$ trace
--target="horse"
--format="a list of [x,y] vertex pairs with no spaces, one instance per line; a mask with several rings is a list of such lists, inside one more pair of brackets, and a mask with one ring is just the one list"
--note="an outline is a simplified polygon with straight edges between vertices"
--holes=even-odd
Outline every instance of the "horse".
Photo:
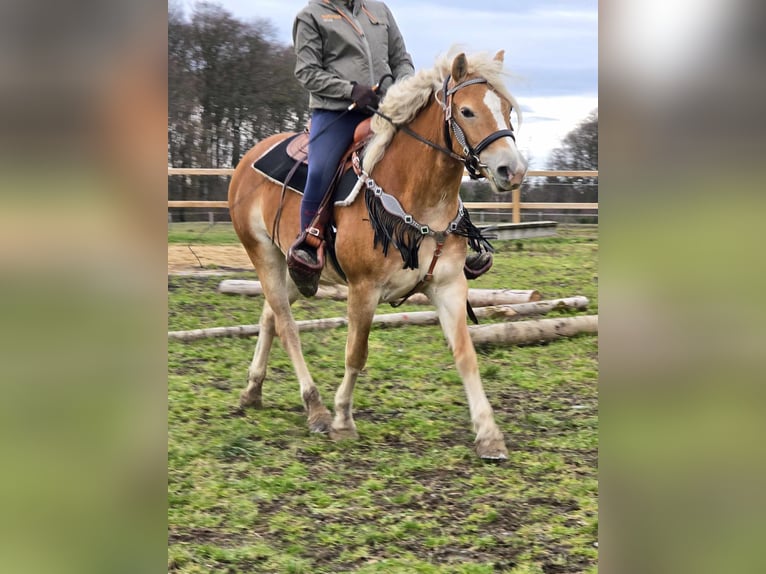
[[311,432],[324,433],[334,440],[359,438],[352,412],[353,389],[368,356],[368,338],[377,304],[396,301],[417,290],[426,294],[437,310],[440,324],[463,382],[475,434],[474,449],[480,458],[496,462],[507,458],[507,450],[481,382],[476,355],[466,322],[467,283],[463,268],[469,240],[460,231],[468,218],[458,194],[465,168],[487,179],[498,192],[519,188],[528,166],[517,147],[511,121],[512,109],[521,122],[520,108],[503,83],[504,50],[494,54],[442,54],[431,69],[423,69],[390,86],[372,120],[372,135],[359,166],[362,192],[345,207],[333,207],[336,258],[342,273],[329,264],[322,271],[322,283],[346,283],[348,322],[344,376],[335,394],[334,417],[325,406],[304,359],[291,305],[300,295],[288,272],[285,253],[300,232],[300,196],[252,169],[253,162],[291,134],[278,133],[257,143],[240,161],[231,179],[228,196],[232,223],[262,283],[265,301],[259,323],[260,330],[245,388],[240,395],[240,407],[262,407],[262,391],[270,349],[276,334],[293,364]]

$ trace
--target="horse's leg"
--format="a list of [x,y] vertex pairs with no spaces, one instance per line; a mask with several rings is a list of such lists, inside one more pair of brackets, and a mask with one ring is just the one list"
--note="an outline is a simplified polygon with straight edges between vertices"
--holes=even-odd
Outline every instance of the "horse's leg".
[[446,286],[440,286],[434,299],[443,332],[453,353],[457,369],[463,381],[476,437],[475,441],[477,454],[483,459],[492,460],[502,460],[507,458],[507,452],[502,434],[495,423],[492,408],[486,396],[480,379],[476,354],[466,323],[466,308],[467,286],[466,281],[462,280]]
[[243,408],[247,407],[262,408],[262,385],[266,374],[268,358],[276,332],[275,327],[275,315],[269,303],[265,301],[259,324],[260,328],[252,362],[248,371],[248,386],[240,393],[240,405]]
[[[308,414],[308,422],[311,432],[329,433],[332,416],[322,402],[319,392],[308,370],[302,353],[298,330],[290,309],[291,303],[297,295],[297,290],[288,277],[285,257],[279,249],[269,245],[258,250],[253,261],[259,276],[268,305],[264,310],[261,322],[272,323],[271,338],[277,334],[294,367],[300,386],[301,397]],[[249,372],[249,390],[251,386],[260,390],[259,377],[262,382],[265,373],[265,364],[270,346],[270,341],[261,343],[259,333],[259,340]]]
[[353,396],[354,387],[359,374],[366,364],[368,352],[368,340],[372,321],[379,298],[379,291],[365,287],[351,285],[348,291],[348,312],[349,322],[345,356],[345,371],[343,380],[335,395],[335,415],[330,433],[331,438],[335,440],[347,438],[354,438],[358,436],[352,414]]

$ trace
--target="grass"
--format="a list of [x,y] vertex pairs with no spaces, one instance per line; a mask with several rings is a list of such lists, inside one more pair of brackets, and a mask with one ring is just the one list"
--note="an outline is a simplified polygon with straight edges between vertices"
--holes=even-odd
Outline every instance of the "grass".
[[[309,434],[291,364],[278,342],[273,348],[264,394],[264,410],[240,412],[236,407],[255,343],[253,339],[217,339],[187,343],[169,342],[169,572],[380,573],[521,573],[596,572],[597,554],[597,337],[584,336],[536,346],[480,348],[479,359],[484,385],[509,448],[509,460],[503,465],[484,465],[471,450],[473,438],[463,387],[438,326],[372,330],[368,363],[355,390],[355,416],[361,439],[337,444],[322,436]],[[594,229],[562,230],[557,237],[499,243],[493,270],[471,286],[537,289],[547,298],[585,294],[592,300],[590,312],[597,313],[597,237]],[[257,322],[261,299],[219,295],[214,290],[220,278],[169,277],[169,330]],[[304,351],[323,398],[329,406],[342,374],[346,331],[342,329],[302,334]],[[344,315],[344,302],[301,300],[293,308],[297,319]],[[255,278],[254,273],[234,277]]]
[[171,223],[168,227],[168,242],[175,244],[187,244],[191,243],[217,245],[239,244],[239,240],[234,231],[231,223],[225,222],[217,222],[213,224],[202,222],[184,222],[180,223]]

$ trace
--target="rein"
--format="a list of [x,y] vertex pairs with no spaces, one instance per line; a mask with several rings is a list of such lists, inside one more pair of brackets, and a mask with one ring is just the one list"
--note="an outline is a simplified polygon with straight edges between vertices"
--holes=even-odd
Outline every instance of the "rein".
[[413,138],[445,154],[462,163],[467,163],[464,157],[457,154],[453,151],[422,136],[405,125],[397,125],[394,120],[381,112],[368,107],[368,109],[373,110],[375,114],[381,117],[393,125],[396,129],[401,131]]

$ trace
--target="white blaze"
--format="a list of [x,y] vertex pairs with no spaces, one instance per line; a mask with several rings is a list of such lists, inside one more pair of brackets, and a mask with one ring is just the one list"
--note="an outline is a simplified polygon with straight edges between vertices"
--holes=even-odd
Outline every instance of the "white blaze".
[[490,90],[487,90],[484,97],[484,102],[496,120],[498,130],[508,129],[505,118],[502,111],[502,103],[500,98],[497,94]]
[[[513,139],[509,137],[502,137],[502,146],[495,146],[494,151],[486,150],[481,153],[482,160],[487,166],[493,178],[497,177],[497,170],[505,167],[502,178],[506,179],[505,169],[510,170],[511,181],[514,185],[519,184],[526,170],[526,163],[517,149]],[[485,94],[483,101],[496,121],[498,131],[509,129],[508,124],[509,119],[504,115],[501,98],[492,91],[488,90]],[[504,185],[509,182],[503,182]]]

